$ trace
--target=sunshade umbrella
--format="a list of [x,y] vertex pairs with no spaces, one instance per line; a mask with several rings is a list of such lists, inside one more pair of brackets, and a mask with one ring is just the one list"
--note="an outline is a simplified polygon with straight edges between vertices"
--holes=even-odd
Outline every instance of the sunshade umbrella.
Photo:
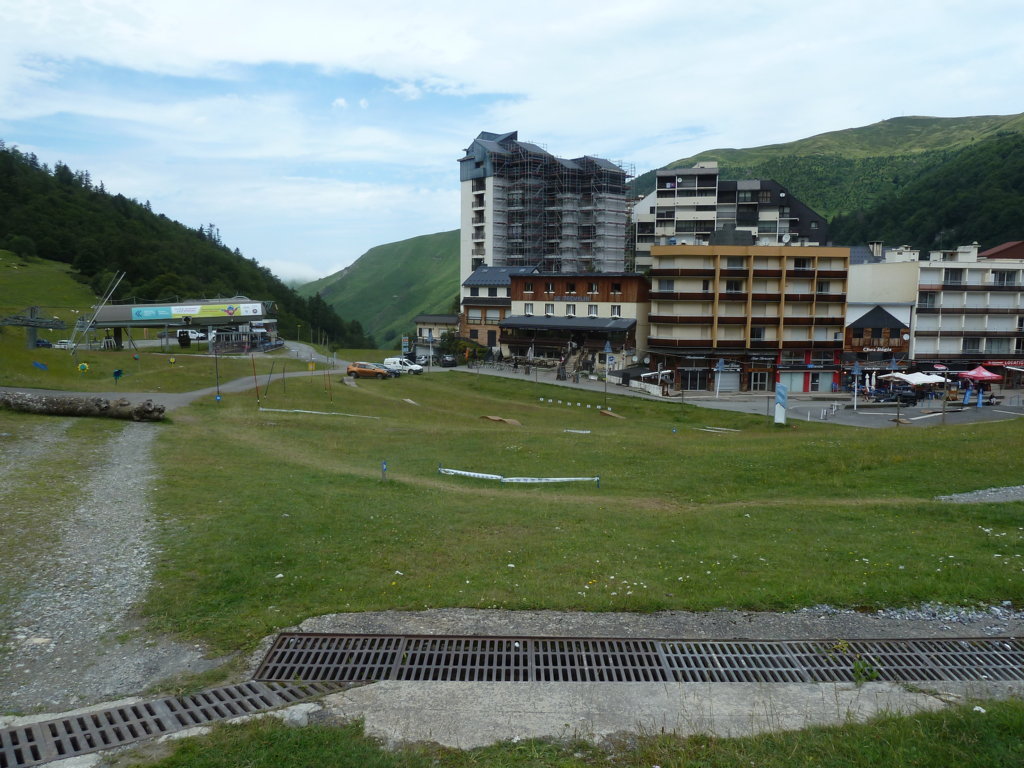
[[959,376],[976,382],[985,382],[1002,380],[1002,376],[993,373],[989,371],[982,366],[978,366],[970,371],[959,373]]

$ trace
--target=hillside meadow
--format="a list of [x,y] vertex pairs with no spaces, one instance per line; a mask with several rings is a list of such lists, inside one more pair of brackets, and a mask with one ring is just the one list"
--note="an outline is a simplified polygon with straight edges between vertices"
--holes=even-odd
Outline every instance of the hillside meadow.
[[[599,413],[600,398],[579,396],[582,407],[557,403],[567,390],[547,385],[482,377],[458,371],[346,385],[339,375],[275,381],[261,394],[262,411],[248,394],[197,403],[160,426],[159,462],[167,470],[154,490],[154,509],[164,525],[164,547],[146,612],[156,628],[204,640],[221,650],[251,647],[262,636],[311,616],[334,612],[452,607],[621,611],[741,609],[785,610],[824,603],[850,607],[901,606],[934,600],[962,605],[1022,600],[1023,504],[956,505],[933,502],[936,495],[1016,483],[1024,462],[1018,452],[999,449],[1017,439],[1017,421],[925,430],[857,430],[810,422],[779,429],[765,418],[611,396],[615,419]],[[438,474],[438,466],[509,476],[600,477],[600,482],[514,484]],[[515,419],[521,426],[485,420],[484,415]],[[704,424],[738,431],[718,433],[699,431]]]

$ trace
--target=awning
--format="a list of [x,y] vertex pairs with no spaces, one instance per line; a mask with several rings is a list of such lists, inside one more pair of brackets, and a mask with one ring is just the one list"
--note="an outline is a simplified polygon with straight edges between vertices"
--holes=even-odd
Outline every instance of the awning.
[[626,332],[633,329],[636,324],[636,320],[631,318],[601,318],[577,317],[513,316],[504,318],[498,325],[504,329],[545,330],[607,332]]

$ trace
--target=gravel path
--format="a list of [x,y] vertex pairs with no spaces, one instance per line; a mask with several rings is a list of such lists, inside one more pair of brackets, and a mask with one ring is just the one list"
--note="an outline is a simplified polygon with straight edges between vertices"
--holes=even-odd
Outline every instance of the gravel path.
[[[127,422],[104,443],[91,448],[92,460],[74,469],[80,490],[76,505],[53,530],[54,554],[37,562],[25,582],[18,584],[16,595],[0,629],[0,711],[62,710],[138,692],[164,678],[210,667],[215,663],[203,658],[202,648],[147,636],[134,612],[149,586],[154,544],[154,525],[148,506],[148,490],[155,474],[150,450],[157,431],[155,425]],[[16,457],[7,441],[0,440],[0,468],[46,454],[50,466],[65,466],[57,453],[71,420],[47,417],[31,423],[28,440],[18,440]],[[17,482],[0,483],[0,505],[11,500]]]

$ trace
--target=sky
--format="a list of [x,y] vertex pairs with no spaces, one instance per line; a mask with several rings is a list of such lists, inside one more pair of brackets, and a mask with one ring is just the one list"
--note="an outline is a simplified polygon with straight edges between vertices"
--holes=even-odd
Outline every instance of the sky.
[[600,156],[643,172],[708,149],[776,144],[910,114],[947,117],[1024,112],[1024,13],[1018,0],[815,0],[732,0],[524,0],[505,4],[443,0],[289,0],[0,0],[0,138],[52,166],[59,161],[187,226],[215,224],[223,241],[286,280],[304,282],[338,272],[373,246],[460,227],[458,159],[480,131],[510,132],[561,157]]

